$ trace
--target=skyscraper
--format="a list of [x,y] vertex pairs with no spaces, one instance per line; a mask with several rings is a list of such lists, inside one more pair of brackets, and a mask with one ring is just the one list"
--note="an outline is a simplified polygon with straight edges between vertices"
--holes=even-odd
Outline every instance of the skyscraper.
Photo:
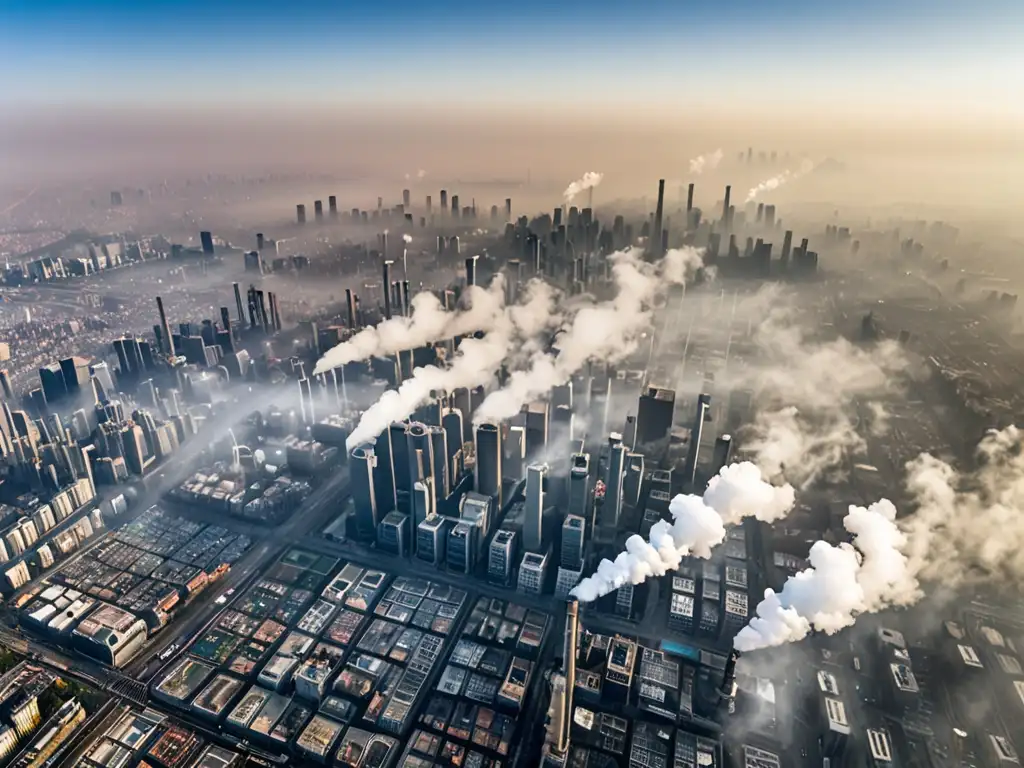
[[531,464],[527,469],[525,512],[525,516],[523,528],[523,537],[524,547],[530,552],[543,552],[543,531],[544,485],[549,468],[547,464]]
[[693,486],[699,454],[699,448],[703,432],[703,426],[709,412],[711,399],[710,394],[702,393],[698,398],[696,411],[690,435],[687,457],[684,469],[684,483]]
[[663,439],[669,432],[673,424],[675,392],[671,389],[655,387],[649,387],[640,395],[636,423],[636,444],[641,446]]
[[588,514],[589,486],[589,455],[585,453],[580,453],[572,456],[569,480],[568,507],[568,513],[587,520]]
[[476,450],[475,487],[478,493],[493,497],[500,497],[501,491],[502,469],[502,442],[500,428],[494,424],[485,423],[479,425],[476,430]]
[[623,496],[623,483],[627,450],[621,441],[621,435],[613,432],[610,438],[610,449],[606,490],[602,508],[602,525],[617,528],[621,517]]
[[577,515],[570,514],[565,517],[562,525],[561,540],[561,567],[574,571],[579,571],[583,567],[586,526],[584,518]]
[[649,249],[652,256],[658,258],[663,255],[662,246],[662,237],[664,206],[664,200],[665,180],[660,178],[658,193],[657,202],[653,227],[649,241],[650,244]]

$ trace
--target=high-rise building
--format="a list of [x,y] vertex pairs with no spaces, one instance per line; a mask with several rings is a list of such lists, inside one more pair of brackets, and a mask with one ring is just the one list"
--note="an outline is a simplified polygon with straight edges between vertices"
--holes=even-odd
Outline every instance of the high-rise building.
[[376,534],[380,519],[378,513],[374,475],[378,460],[372,444],[368,443],[357,447],[351,452],[349,472],[357,534],[364,541],[371,541]]
[[589,454],[582,453],[572,455],[569,479],[568,504],[568,513],[587,520],[589,509],[589,463],[590,459]]
[[690,433],[687,457],[684,469],[684,483],[692,486],[694,482],[699,455],[699,450],[703,432],[703,425],[709,414],[711,398],[709,394],[703,393],[698,396],[697,407]]
[[717,475],[729,462],[731,456],[732,440],[731,435],[723,434],[718,437],[715,442],[711,470],[711,476]]
[[675,391],[670,389],[657,387],[648,387],[641,395],[639,399],[636,423],[636,444],[642,446],[664,439],[668,434],[673,424],[674,414]]
[[525,512],[523,528],[523,542],[526,550],[532,552],[543,552],[543,533],[544,485],[549,468],[547,464],[531,464],[527,469]]
[[200,234],[201,245],[204,256],[212,256],[214,253],[214,245],[212,233],[208,231],[201,231]]
[[323,205],[322,200],[314,200],[314,215],[315,219],[318,223],[323,221]]
[[650,245],[649,249],[652,256],[658,258],[663,255],[662,246],[662,237],[664,206],[665,179],[660,179],[658,193],[653,229],[649,241]]
[[524,554],[519,568],[517,588],[521,593],[532,595],[539,595],[543,592],[546,576],[548,561],[548,555],[528,551]]
[[628,453],[626,457],[626,467],[623,485],[623,503],[625,507],[636,508],[640,499],[645,468],[644,455],[639,453]]
[[474,571],[475,567],[477,539],[478,531],[477,527],[466,522],[460,521],[452,527],[448,535],[447,548],[447,564],[450,571],[469,575]]
[[488,581],[503,586],[507,586],[511,584],[514,565],[516,532],[511,530],[501,529],[496,532],[488,549]]
[[416,528],[416,557],[435,566],[439,566],[444,562],[450,522],[449,518],[441,516],[435,516],[422,521]]
[[304,204],[296,204],[296,217],[298,225],[302,225],[306,223],[306,210]]
[[586,527],[585,519],[577,515],[570,514],[565,517],[562,525],[561,538],[561,566],[566,569],[574,571],[579,571],[583,569]]
[[374,493],[379,514],[388,512],[396,508],[397,499],[395,483],[393,460],[393,452],[391,442],[391,429],[382,432],[376,439],[374,443],[374,452],[377,458],[376,465],[373,470]]
[[612,433],[609,439],[610,447],[605,494],[601,508],[601,519],[600,524],[605,527],[617,529],[621,518],[623,494],[623,484],[627,451],[621,440],[621,436],[617,433]]
[[476,430],[476,463],[474,483],[477,492],[492,497],[498,497],[500,502],[502,475],[502,442],[500,428],[493,424],[485,423],[479,425]]

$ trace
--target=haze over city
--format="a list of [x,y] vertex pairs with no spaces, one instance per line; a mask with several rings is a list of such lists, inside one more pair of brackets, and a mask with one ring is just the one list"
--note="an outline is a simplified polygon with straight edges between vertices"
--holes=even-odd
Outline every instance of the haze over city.
[[812,3],[806,0],[696,2],[334,3],[11,0],[0,16],[0,766],[464,768],[1012,768],[1024,753],[1024,432],[1021,178],[1024,174],[1024,6],[1017,0]]

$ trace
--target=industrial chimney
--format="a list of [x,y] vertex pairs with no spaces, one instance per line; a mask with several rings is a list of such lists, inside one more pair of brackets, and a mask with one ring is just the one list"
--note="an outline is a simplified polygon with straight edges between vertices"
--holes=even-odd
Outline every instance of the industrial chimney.
[[383,283],[385,319],[391,319],[392,315],[391,297],[392,285],[390,278],[390,271],[391,261],[385,260],[383,263]]
[[720,706],[727,706],[730,711],[734,704],[736,689],[736,668],[740,655],[739,650],[733,649],[726,663],[721,686],[718,691]]
[[567,601],[566,610],[566,622],[564,642],[564,657],[563,661],[566,684],[563,706],[562,727],[558,737],[557,747],[560,754],[566,754],[568,750],[572,718],[573,700],[573,694],[575,682],[578,638],[578,616],[579,604],[577,599],[571,598]]
[[659,258],[663,255],[662,246],[662,236],[664,205],[664,201],[665,179],[660,179],[659,183],[658,196],[653,229],[651,239],[651,252],[653,256]]

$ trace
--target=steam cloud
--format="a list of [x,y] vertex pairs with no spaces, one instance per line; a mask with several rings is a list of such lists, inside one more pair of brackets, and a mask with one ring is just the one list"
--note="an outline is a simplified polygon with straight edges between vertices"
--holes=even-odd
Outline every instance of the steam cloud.
[[761,182],[750,190],[745,201],[748,203],[754,200],[762,193],[774,190],[789,182],[797,179],[812,171],[815,167],[813,161],[805,159],[798,170],[792,171],[788,169],[783,172]]
[[1024,524],[1020,511],[1024,506],[1024,433],[1015,425],[999,431],[993,431],[984,437],[977,448],[978,469],[966,475],[959,473],[945,461],[925,453],[908,464],[907,486],[917,505],[917,512],[903,523],[911,540],[910,557],[914,568],[926,578],[939,579],[946,585],[955,586],[993,579],[1001,583],[1018,584],[1024,575]]
[[521,304],[502,306],[492,326],[482,338],[464,338],[448,367],[428,366],[416,368],[411,377],[402,382],[398,389],[385,392],[377,402],[364,412],[356,428],[349,436],[346,444],[349,449],[374,438],[386,429],[392,422],[406,419],[419,407],[430,400],[432,391],[450,392],[459,388],[474,388],[489,383],[512,349],[558,326],[562,320],[557,303],[558,294],[551,286],[540,280],[532,280],[526,284]]
[[921,596],[918,582],[905,552],[909,539],[896,524],[896,508],[890,501],[883,499],[866,508],[851,505],[843,525],[852,536],[852,542],[834,546],[824,541],[815,542],[809,551],[810,567],[789,578],[780,593],[767,589],[752,621],[734,637],[734,648],[743,652],[776,646],[802,639],[815,629],[831,634],[852,625],[858,615],[914,602]]
[[411,243],[412,241],[412,236],[408,234],[404,234],[403,237],[403,241],[407,244]]
[[344,342],[327,351],[318,361],[314,369],[314,375],[322,374],[345,364],[378,356],[385,356],[424,346],[435,341],[468,334],[479,330],[490,331],[500,319],[504,310],[505,285],[503,276],[498,275],[486,290],[476,285],[467,287],[466,293],[468,308],[452,312],[445,311],[439,299],[427,290],[412,297],[410,317],[398,316],[382,322],[377,326],[363,329]]
[[811,567],[788,579],[780,594],[768,589],[752,620],[736,637],[733,645],[742,652],[800,640],[814,629],[831,633],[852,625],[859,614],[915,603],[922,595],[920,580],[931,579],[953,586],[989,580],[1016,585],[1024,574],[1024,527],[1019,512],[1024,502],[1024,434],[1015,425],[987,434],[977,448],[979,468],[966,476],[957,472],[950,464],[926,453],[908,463],[906,484],[918,507],[913,514],[897,523],[895,506],[884,499],[867,508],[852,506],[843,524],[853,537],[852,544],[831,545],[819,540],[810,549]]
[[576,196],[585,190],[590,189],[599,185],[603,179],[604,174],[599,172],[587,172],[579,179],[570,183],[562,195],[566,204],[571,203]]
[[624,551],[613,560],[603,559],[594,574],[582,580],[571,592],[582,602],[591,602],[628,584],[642,584],[648,577],[664,575],[679,568],[683,557],[690,556],[709,558],[713,548],[725,540],[727,526],[736,524],[746,517],[752,517],[770,523],[786,515],[795,503],[795,492],[791,486],[774,487],[765,480],[757,467],[747,461],[724,467],[710,482],[703,496],[679,494],[670,502],[670,509],[674,521],[659,521],[652,526],[648,541],[635,534],[627,539]]
[[[759,354],[732,383],[752,388],[759,409],[743,443],[769,478],[785,475],[786,479],[804,486],[840,465],[844,458],[865,445],[847,410],[852,402],[889,395],[895,391],[901,374],[909,369],[909,362],[898,343],[888,340],[861,347],[843,338],[819,340],[807,338],[792,310],[781,303],[778,289],[761,292],[750,300],[754,315],[764,317],[753,338]],[[872,429],[885,429],[880,406],[873,402],[866,410],[871,413]]]
[[717,149],[711,153],[703,154],[689,160],[689,168],[691,176],[698,176],[702,174],[706,171],[714,170],[720,163],[724,156],[722,149]]
[[[424,179],[427,174],[426,170],[419,169],[414,176],[418,181]],[[406,172],[405,177],[406,180],[410,180],[413,176],[412,174]]]
[[498,422],[516,415],[525,403],[544,395],[554,387],[564,384],[589,361],[616,362],[634,351],[640,337],[651,325],[651,304],[669,285],[683,285],[703,264],[703,251],[691,248],[669,250],[657,264],[652,265],[642,260],[642,250],[633,249],[612,254],[612,276],[617,288],[617,295],[611,300],[580,307],[555,338],[557,353],[553,355],[543,349],[532,355],[526,367],[513,372],[503,388],[489,393],[474,415],[475,423]]

